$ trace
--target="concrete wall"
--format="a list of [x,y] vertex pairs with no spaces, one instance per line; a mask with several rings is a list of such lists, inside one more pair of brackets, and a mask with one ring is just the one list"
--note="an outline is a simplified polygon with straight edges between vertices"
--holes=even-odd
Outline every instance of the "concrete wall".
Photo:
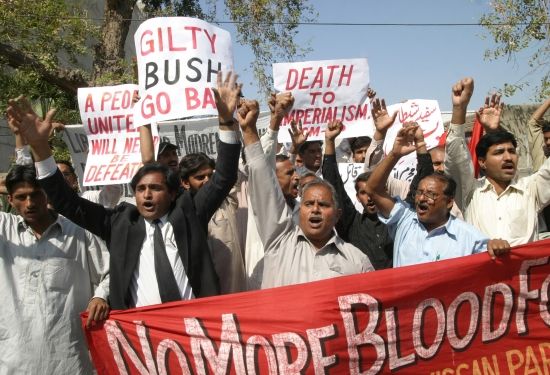
[[0,118],[0,173],[7,172],[12,161],[14,156],[15,140],[12,132],[7,125],[5,118]]

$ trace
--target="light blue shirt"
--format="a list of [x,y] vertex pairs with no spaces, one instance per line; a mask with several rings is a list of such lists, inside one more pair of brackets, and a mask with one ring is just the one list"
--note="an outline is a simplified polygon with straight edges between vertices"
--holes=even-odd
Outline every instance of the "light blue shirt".
[[393,266],[397,267],[422,263],[464,256],[486,251],[488,238],[474,227],[467,223],[450,215],[449,220],[442,226],[428,232],[423,224],[419,222],[416,211],[398,197],[388,219],[379,215],[380,220],[387,225],[390,234],[394,240]]

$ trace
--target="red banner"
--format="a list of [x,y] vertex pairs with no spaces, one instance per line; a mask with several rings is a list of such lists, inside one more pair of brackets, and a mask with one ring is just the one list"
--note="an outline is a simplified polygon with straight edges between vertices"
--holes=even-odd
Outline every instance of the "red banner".
[[550,239],[516,248],[508,255],[493,261],[485,254],[338,278],[298,285],[114,312],[105,323],[85,332],[98,374],[230,374],[299,374],[370,374],[381,373],[446,375],[451,374],[548,374],[550,366],[550,315],[548,308],[550,277]]

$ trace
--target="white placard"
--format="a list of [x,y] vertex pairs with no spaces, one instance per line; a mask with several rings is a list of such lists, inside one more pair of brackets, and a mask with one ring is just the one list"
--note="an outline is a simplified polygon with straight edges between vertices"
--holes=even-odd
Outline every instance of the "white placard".
[[371,114],[370,104],[367,94],[369,83],[369,73],[368,62],[366,58],[359,59],[331,60],[273,64],[274,87],[277,91],[284,92],[291,91],[295,99],[293,110],[284,118],[279,135],[279,142],[291,142],[287,129],[290,125],[290,120],[301,121],[304,129],[308,130],[309,140],[324,140],[324,130],[328,122],[341,119],[345,126],[341,134],[343,138],[354,137],[366,135],[372,136],[374,129]]
[[217,115],[216,107],[212,88],[217,85],[217,71],[226,73],[233,70],[233,57],[231,39],[229,32],[199,19],[184,17],[151,18],[140,25],[134,36],[137,60],[140,100],[135,107],[134,121],[137,126],[168,120],[200,115]]
[[[139,133],[133,123],[133,97],[138,89],[137,85],[129,84],[125,85],[85,88],[78,89],[78,99],[82,123],[88,139],[88,156],[82,182],[83,186],[120,184],[129,182],[141,165],[140,140]],[[158,144],[158,135],[154,139]]]
[[364,163],[338,163],[339,173],[343,181],[345,190],[348,195],[354,204],[357,211],[363,212],[363,207],[359,201],[357,200],[355,186],[355,181],[358,176],[363,173],[364,167]]
[[[423,130],[427,148],[430,149],[437,146],[444,131],[444,126],[440,109],[437,100],[413,99],[405,102],[392,105],[387,107],[387,111],[390,116],[397,111],[397,117],[394,123],[387,133],[385,139],[383,147],[385,155],[390,152],[393,146],[396,136],[398,132],[406,122],[417,122]],[[402,158],[401,158],[392,171],[392,176],[398,179],[405,180],[410,182],[416,173],[417,160],[416,153],[412,153]]]

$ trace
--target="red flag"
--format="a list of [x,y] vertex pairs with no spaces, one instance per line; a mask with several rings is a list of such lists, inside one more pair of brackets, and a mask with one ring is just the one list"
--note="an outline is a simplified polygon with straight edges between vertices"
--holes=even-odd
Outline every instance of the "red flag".
[[471,155],[475,173],[475,178],[479,177],[480,168],[477,160],[476,147],[479,141],[483,134],[483,128],[476,114],[475,118],[470,141],[468,147]]
[[440,147],[444,149],[445,147],[447,135],[447,131],[446,131],[444,132],[443,132],[439,139],[437,148],[438,147]]

